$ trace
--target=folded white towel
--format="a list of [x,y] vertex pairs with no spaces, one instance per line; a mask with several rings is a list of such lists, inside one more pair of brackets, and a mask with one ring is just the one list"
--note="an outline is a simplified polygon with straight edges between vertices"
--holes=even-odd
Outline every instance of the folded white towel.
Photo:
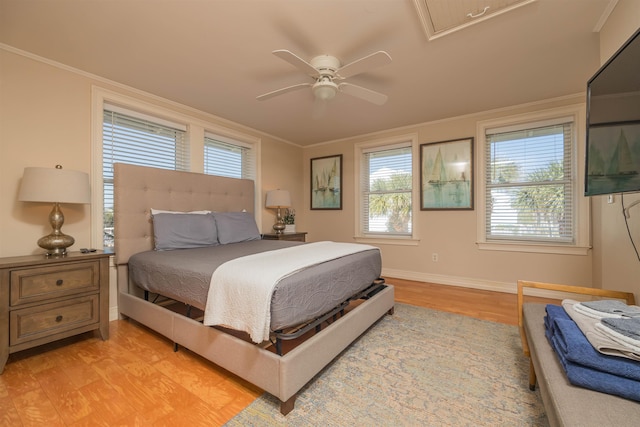
[[604,300],[586,301],[582,302],[577,306],[581,307],[585,307],[605,314],[618,315],[629,318],[640,317],[640,307],[633,305],[629,305],[622,301],[611,299],[606,299]]
[[613,319],[609,318],[605,318],[601,320],[602,325],[606,327],[627,337],[631,340],[635,341],[636,345],[640,346],[640,318],[635,317],[633,318]]
[[598,330],[595,325],[599,323],[598,318],[584,314],[583,312],[576,309],[580,302],[570,299],[566,299],[562,301],[562,306],[570,317],[574,320],[585,336],[595,349],[601,353],[607,355],[626,358],[640,361],[640,352],[637,352],[635,348],[615,340]]
[[601,323],[597,323],[595,326],[596,330],[601,333],[608,338],[616,342],[622,346],[629,351],[634,353],[640,359],[640,342],[624,335],[606,326]]
[[607,313],[590,308],[580,303],[573,304],[573,309],[578,312],[582,314],[591,318],[599,320],[606,317],[613,318],[622,318],[622,315],[616,314]]

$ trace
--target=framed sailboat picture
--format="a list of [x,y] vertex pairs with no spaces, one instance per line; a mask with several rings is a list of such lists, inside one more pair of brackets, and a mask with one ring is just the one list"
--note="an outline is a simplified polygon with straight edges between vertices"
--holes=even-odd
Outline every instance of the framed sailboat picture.
[[342,209],[342,154],[311,159],[311,209],[324,210],[338,210]]
[[588,128],[585,191],[586,196],[628,192],[636,192],[640,190],[640,122],[623,122],[592,125]]
[[420,184],[421,210],[473,210],[474,206],[473,157],[474,159],[473,146],[474,138],[469,138],[424,144],[420,144]]

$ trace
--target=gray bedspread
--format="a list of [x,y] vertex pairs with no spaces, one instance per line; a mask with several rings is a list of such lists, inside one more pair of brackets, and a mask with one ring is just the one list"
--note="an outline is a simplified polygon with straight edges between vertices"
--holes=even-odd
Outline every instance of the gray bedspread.
[[[378,250],[368,250],[311,267],[287,277],[279,282],[274,291],[271,303],[271,330],[275,331],[296,325],[314,318],[326,312],[348,298],[369,286],[381,273],[381,258]],[[166,296],[204,310],[212,274],[218,266],[231,259],[266,251],[304,244],[300,242],[265,240],[258,240],[203,248],[166,251],[147,251],[133,255],[129,261],[130,280],[143,289]]]

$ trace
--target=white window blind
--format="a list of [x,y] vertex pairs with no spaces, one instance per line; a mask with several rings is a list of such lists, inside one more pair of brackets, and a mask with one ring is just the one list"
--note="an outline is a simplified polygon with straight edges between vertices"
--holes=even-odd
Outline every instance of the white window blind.
[[504,240],[563,243],[575,243],[574,197],[576,181],[572,165],[573,121],[554,120],[544,123],[531,124],[525,128],[505,128],[486,131],[485,162],[486,168],[485,185],[486,209],[485,216],[487,241]]
[[371,148],[362,151],[362,162],[360,182],[361,194],[361,232],[366,235],[383,235],[410,236],[412,231],[412,151],[410,143]]
[[255,151],[251,145],[233,141],[229,141],[206,133],[204,141],[204,172],[208,174],[236,178],[255,179],[256,161]]
[[113,247],[113,163],[124,163],[176,170],[188,170],[189,166],[188,149],[185,136],[187,128],[178,124],[172,124],[160,119],[156,123],[147,117],[133,112],[125,114],[119,108],[105,109],[103,119],[103,139],[102,150],[104,205],[104,247]]

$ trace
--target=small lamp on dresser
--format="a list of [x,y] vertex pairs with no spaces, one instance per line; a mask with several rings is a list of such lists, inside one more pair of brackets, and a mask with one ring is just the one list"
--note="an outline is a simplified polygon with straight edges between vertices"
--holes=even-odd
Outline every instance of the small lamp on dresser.
[[74,244],[74,238],[61,232],[61,228],[64,222],[64,216],[60,208],[60,203],[83,204],[90,204],[90,185],[88,173],[63,169],[59,164],[54,168],[30,167],[25,168],[18,197],[18,201],[30,202],[53,203],[53,208],[49,216],[52,232],[38,240],[38,245],[47,251],[46,256],[66,256],[66,248]]
[[284,221],[281,212],[281,208],[287,208],[291,206],[290,193],[286,190],[282,190],[278,189],[276,190],[272,190],[267,192],[266,197],[266,207],[268,208],[277,209],[276,221],[273,228],[277,234],[282,234],[285,227]]

